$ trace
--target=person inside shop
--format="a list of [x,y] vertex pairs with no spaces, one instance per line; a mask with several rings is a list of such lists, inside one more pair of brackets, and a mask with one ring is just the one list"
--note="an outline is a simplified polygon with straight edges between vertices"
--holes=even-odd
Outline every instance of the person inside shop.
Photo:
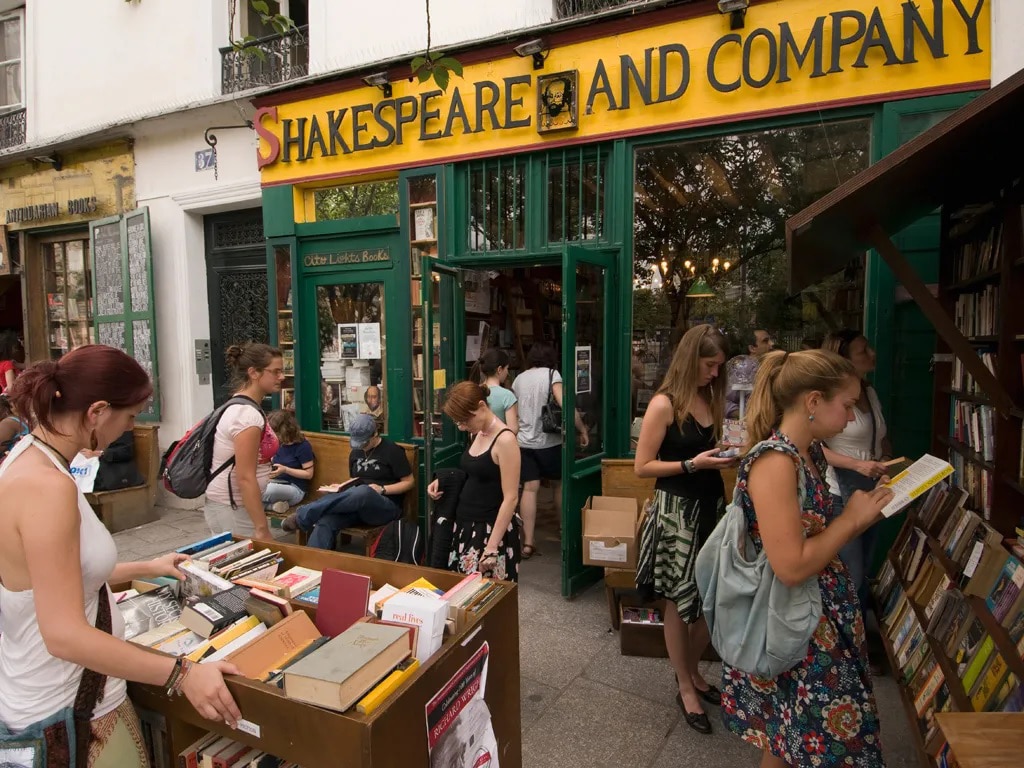
[[320,499],[302,506],[282,522],[282,529],[290,533],[300,529],[309,533],[308,546],[333,550],[338,533],[346,528],[357,525],[382,526],[401,517],[404,497],[414,487],[414,476],[403,448],[379,434],[375,419],[368,414],[358,414],[353,421],[350,430],[349,480],[332,486],[326,486],[331,490]]
[[28,434],[30,430],[28,422],[19,417],[14,411],[8,396],[0,393],[0,461],[4,458],[21,438]]
[[[473,436],[461,459],[460,467],[466,474],[466,480],[458,496],[448,568],[466,574],[478,572],[500,580],[517,581],[520,556],[519,520],[516,515],[516,507],[519,501],[520,451],[515,435],[490,407],[488,387],[473,379],[456,384],[451,388],[443,406],[444,413],[463,431]],[[428,495],[437,502],[443,495],[436,478],[428,487]]]
[[247,402],[233,404],[224,411],[215,431],[212,467],[219,467],[234,456],[234,464],[211,480],[206,491],[204,510],[205,519],[212,533],[229,531],[241,538],[272,539],[262,497],[271,478],[273,458],[279,447],[279,441],[265,415],[261,405],[264,398],[279,392],[285,377],[282,352],[261,342],[229,346],[226,352],[227,369],[231,375],[233,397],[243,397]]
[[294,414],[291,410],[275,410],[270,413],[267,418],[271,428],[278,438],[280,445],[272,460],[270,478],[262,495],[262,499],[265,509],[280,515],[286,512],[304,498],[314,473],[315,459],[313,448],[300,429]]
[[[518,442],[521,449],[521,471],[522,495],[520,501],[520,512],[523,523],[523,541],[521,559],[528,559],[537,552],[534,539],[537,509],[537,498],[542,478],[553,482],[553,495],[557,518],[561,522],[561,480],[562,476],[561,453],[562,436],[560,431],[555,433],[544,432],[542,424],[542,408],[551,397],[560,407],[563,401],[562,377],[556,369],[557,357],[554,348],[542,341],[532,346],[527,356],[527,369],[516,377],[511,389],[517,399],[519,423]],[[574,415],[574,424],[579,436],[579,444],[583,448],[590,444],[588,428],[577,411]]]
[[868,665],[863,624],[850,573],[837,555],[846,544],[877,522],[894,493],[883,486],[855,492],[842,510],[834,506],[825,479],[827,466],[821,444],[839,434],[851,420],[861,393],[860,377],[850,361],[822,349],[790,353],[779,351],[766,354],[759,367],[746,419],[752,447],[738,467],[737,492],[754,549],[764,552],[777,580],[792,586],[816,577],[822,599],[822,620],[810,639],[808,653],[794,668],[768,680],[722,664],[722,720],[729,729],[764,751],[761,768],[884,765],[879,738],[879,722]]
[[[892,451],[887,432],[887,427],[875,389],[866,380],[875,368],[875,353],[861,332],[851,329],[843,329],[827,335],[823,343],[823,349],[839,354],[852,364],[861,382],[860,395],[853,411],[853,417],[841,432],[825,441],[824,452],[828,463],[827,480],[837,508],[841,509],[856,490],[871,490],[888,470],[884,462],[892,458]],[[848,543],[839,553],[851,574],[863,607],[868,605],[868,576],[874,559],[878,528],[872,527]]]
[[[746,353],[733,358],[729,361],[728,368],[731,380],[727,383],[732,384],[734,379],[753,380],[758,363],[763,356],[774,348],[774,343],[770,333],[764,329],[752,329],[745,331],[741,339],[746,348]],[[739,418],[740,402],[742,392],[729,386],[726,395],[725,418]]]
[[688,725],[702,734],[711,734],[711,724],[703,705],[720,703],[720,690],[705,680],[697,666],[710,638],[694,576],[695,557],[724,512],[724,482],[720,470],[735,465],[735,459],[716,456],[722,431],[725,392],[719,377],[725,358],[726,340],[706,323],[687,330],[677,346],[666,376],[644,414],[633,466],[638,477],[655,479],[654,509],[662,534],[647,557],[653,557],[653,594],[663,600],[665,642],[678,686],[676,700]]
[[19,372],[23,368],[25,360],[25,352],[24,347],[17,333],[11,329],[0,333],[0,393],[6,393],[13,383]]
[[510,358],[507,352],[499,348],[490,348],[483,353],[471,370],[469,380],[480,383],[488,389],[487,405],[498,419],[514,434],[518,433],[519,425],[517,398],[512,391],[504,386],[509,375]]
[[89,737],[80,739],[76,755],[51,753],[53,763],[133,767],[150,766],[137,715],[126,694],[126,679],[184,694],[202,717],[235,726],[241,714],[222,678],[240,671],[225,660],[196,665],[182,657],[157,654],[124,640],[124,624],[107,584],[156,577],[184,578],[177,566],[186,556],[174,553],[149,561],[119,563],[114,539],[90,507],[70,474],[70,461],[82,450],[101,450],[129,429],[153,392],[148,374],[130,356],[108,346],[88,345],[72,350],[58,361],[37,362],[20,375],[9,393],[16,412],[31,415],[32,432],[18,443],[0,469],[0,671],[0,719],[7,729],[0,737],[0,748],[18,749],[17,739],[41,735],[44,724],[58,720],[58,713],[72,708]]
[[374,384],[367,387],[364,393],[364,408],[363,412],[367,413],[373,417],[377,423],[378,432],[383,430],[386,418],[383,394],[379,385]]

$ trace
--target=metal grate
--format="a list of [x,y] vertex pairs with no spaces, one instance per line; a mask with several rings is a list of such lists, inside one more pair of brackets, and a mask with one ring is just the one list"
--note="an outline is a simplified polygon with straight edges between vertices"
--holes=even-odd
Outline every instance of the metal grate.
[[282,35],[270,35],[251,42],[238,49],[231,46],[220,49],[222,60],[222,93],[231,93],[292,80],[308,75],[309,50],[307,34],[309,27],[300,27]]
[[641,6],[647,4],[647,0],[555,0],[556,17],[562,19],[595,14],[607,10],[624,6]]
[[0,115],[0,149],[5,149],[23,145],[26,140],[26,110],[22,109]]
[[468,199],[469,221],[468,246],[470,251],[484,252],[525,249],[526,231],[526,162],[521,158],[515,156],[506,159],[498,158],[473,163],[469,170]]
[[213,226],[213,245],[214,249],[258,246],[262,246],[264,239],[262,216],[258,209],[253,216],[233,221],[215,222]]
[[578,147],[549,153],[545,157],[548,196],[547,207],[547,239],[549,243],[560,243],[603,239],[605,219],[604,213],[607,152],[599,148]]

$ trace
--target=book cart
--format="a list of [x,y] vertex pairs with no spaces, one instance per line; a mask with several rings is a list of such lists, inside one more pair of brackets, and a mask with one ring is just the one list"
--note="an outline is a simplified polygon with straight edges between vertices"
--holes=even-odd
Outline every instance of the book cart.
[[[873,247],[934,328],[937,334],[930,450],[955,466],[952,482],[967,493],[962,506],[984,519],[987,542],[998,557],[1010,555],[1024,511],[1024,435],[1024,147],[1012,127],[1024,122],[1024,72],[1019,72],[787,221],[787,243],[791,260],[791,291],[799,291]],[[925,521],[920,507],[910,511],[882,570],[907,596],[911,623],[923,628],[916,670],[904,643],[902,653],[884,626],[881,632],[922,766],[947,765],[946,743],[960,766],[1020,765],[1020,715],[981,711],[992,706],[969,673],[970,657],[954,660],[947,651],[949,638],[928,630],[944,585],[964,587],[973,577],[976,540],[956,559],[950,557],[950,533],[943,527],[948,508]],[[1024,682],[1021,646],[1007,629],[1016,616],[995,617],[991,597],[966,593],[967,619],[983,627],[985,644],[1008,668],[1002,672]],[[898,248],[893,236],[938,208],[942,211],[938,286],[929,286]],[[914,673],[921,671],[921,659],[933,658],[940,672],[930,685],[948,689],[947,712],[928,708],[929,689]],[[935,588],[899,558],[909,537],[916,537],[939,586]],[[989,745],[1015,744],[1016,762],[995,762],[983,756],[984,743],[964,736],[983,732]]]
[[[490,646],[485,698],[491,717],[502,767],[521,767],[520,682],[517,585],[504,582],[503,592],[483,609],[478,617],[451,637],[446,637],[442,646],[400,689],[370,715],[361,715],[353,708],[343,714],[287,698],[278,687],[240,678],[228,678],[228,688],[238,704],[244,719],[255,726],[248,732],[202,718],[184,697],[168,697],[162,688],[132,683],[128,695],[137,706],[163,716],[166,724],[165,742],[175,765],[179,753],[207,732],[213,732],[297,763],[304,768],[358,768],[429,765],[425,706],[486,642]],[[400,588],[424,576],[439,588],[448,589],[459,582],[460,574],[329,551],[271,542],[254,542],[281,552],[283,570],[298,565],[319,570],[331,567],[370,576],[375,587],[386,582]],[[292,605],[315,616],[315,608],[293,600]]]

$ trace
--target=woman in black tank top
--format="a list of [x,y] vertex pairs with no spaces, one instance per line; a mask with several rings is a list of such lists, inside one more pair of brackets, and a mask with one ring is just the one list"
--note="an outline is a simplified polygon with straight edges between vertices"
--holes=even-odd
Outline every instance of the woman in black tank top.
[[[491,411],[487,404],[488,388],[473,382],[465,381],[452,386],[442,410],[455,422],[458,428],[474,436],[462,457],[460,466],[467,476],[456,507],[451,550],[448,563],[449,569],[464,573],[481,573],[501,580],[517,581],[519,562],[521,558],[518,520],[516,513],[520,467],[520,453],[515,434]],[[428,495],[436,501],[441,496],[436,479],[428,488]]]
[[694,577],[696,555],[724,512],[724,485],[720,469],[733,465],[734,460],[715,456],[721,435],[724,406],[724,382],[718,382],[720,367],[725,361],[724,340],[710,325],[700,325],[688,331],[679,343],[663,383],[651,401],[644,416],[635,457],[635,472],[639,477],[656,478],[654,506],[661,532],[652,552],[640,556],[653,558],[653,594],[663,599],[665,641],[679,689],[676,699],[689,726],[702,733],[711,733],[711,725],[705,709],[708,704],[719,704],[721,693],[703,678],[697,665],[710,639]]

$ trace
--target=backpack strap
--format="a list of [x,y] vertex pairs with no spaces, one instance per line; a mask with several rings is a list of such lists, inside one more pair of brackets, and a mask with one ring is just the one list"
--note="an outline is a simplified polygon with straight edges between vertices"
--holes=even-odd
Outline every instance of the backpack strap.
[[[261,427],[261,440],[267,424],[266,415],[261,406],[253,399],[244,395],[234,395],[220,407],[217,419],[217,424],[231,405],[240,404],[249,405],[258,410],[263,418],[263,423]],[[209,478],[210,481],[229,468],[233,471],[233,467],[237,460],[233,453],[222,465],[212,472]],[[233,494],[230,471],[227,483],[230,505],[235,511],[238,507]],[[217,425],[215,424],[214,431]]]
[[[791,445],[785,441],[774,438],[768,438],[756,444],[749,451],[741,464],[740,471],[743,480],[746,481],[751,463],[768,450],[775,450],[786,454],[792,458],[796,467],[798,476],[798,501],[802,510],[807,499],[806,480],[806,470],[799,452]],[[739,481],[734,490],[734,503],[739,503]]]

